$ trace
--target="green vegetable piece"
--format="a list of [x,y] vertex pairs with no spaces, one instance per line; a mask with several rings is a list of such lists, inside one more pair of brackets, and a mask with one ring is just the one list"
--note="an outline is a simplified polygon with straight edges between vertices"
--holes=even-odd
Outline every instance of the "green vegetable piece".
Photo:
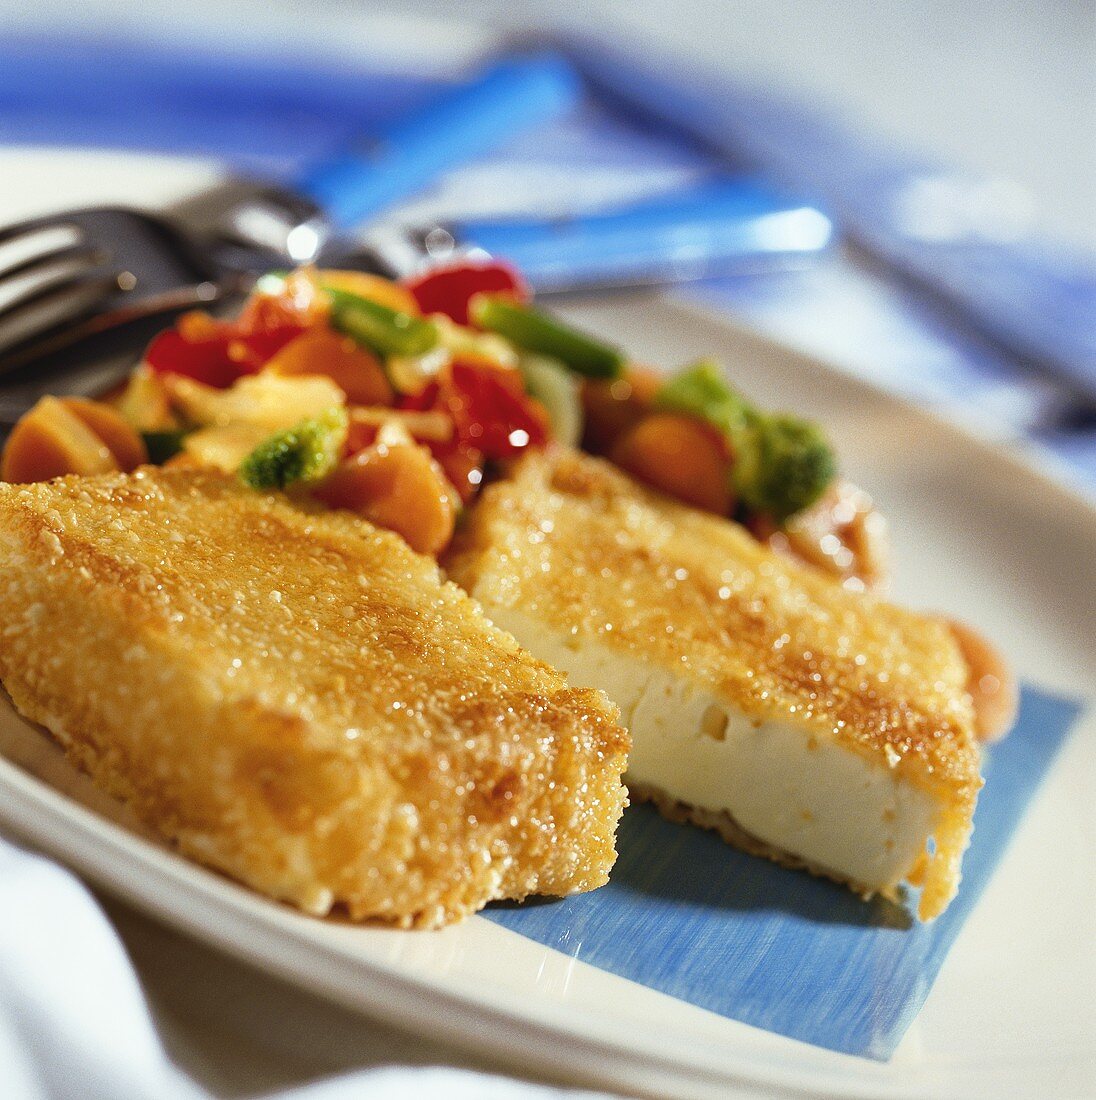
[[307,419],[290,428],[273,434],[257,445],[241,464],[239,474],[244,483],[256,490],[283,489],[293,484],[315,482],[326,476],[336,464],[347,435],[349,419],[345,408],[333,408],[315,418]]
[[521,349],[557,359],[575,373],[589,377],[611,379],[620,377],[626,359],[619,350],[604,344],[540,312],[515,302],[506,295],[478,294],[472,300],[469,311],[472,321],[481,328],[499,334]]
[[145,432],[141,433],[141,437],[145,444],[150,463],[161,465],[183,449],[183,441],[188,433],[181,430],[174,431],[165,431]]
[[718,428],[728,440],[734,459],[731,476],[739,499],[753,511],[770,515],[778,524],[817,501],[836,474],[836,456],[820,428],[813,423],[787,414],[765,414],[751,405],[726,382],[716,362],[703,359],[668,381],[655,396],[656,406],[698,417]]
[[757,511],[769,514],[780,524],[818,500],[838,472],[835,454],[823,432],[815,423],[787,414],[757,416],[750,428],[758,450],[753,463],[753,475],[739,488],[743,501]]
[[655,395],[654,403],[658,408],[687,414],[703,420],[718,428],[733,442],[748,424],[752,410],[746,401],[729,386],[716,362],[706,358],[686,368],[665,383]]
[[522,355],[517,363],[527,393],[543,405],[548,414],[553,438],[566,446],[577,447],[581,440],[583,425],[583,414],[579,379],[557,360],[539,355]]
[[332,299],[331,323],[333,327],[347,335],[369,350],[381,356],[417,356],[425,354],[438,344],[438,328],[430,321],[396,310],[343,290],[325,286]]

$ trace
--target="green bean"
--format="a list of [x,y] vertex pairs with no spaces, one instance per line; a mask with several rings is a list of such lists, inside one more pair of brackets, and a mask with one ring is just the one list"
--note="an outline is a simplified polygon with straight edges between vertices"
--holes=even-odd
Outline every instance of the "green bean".
[[481,328],[497,333],[522,349],[557,359],[575,373],[590,377],[608,379],[620,377],[625,361],[623,354],[617,349],[599,342],[583,333],[531,308],[517,303],[505,295],[480,294],[474,297],[470,305],[470,318]]
[[368,349],[382,356],[414,356],[421,355],[432,349],[438,342],[438,328],[430,321],[388,307],[342,290],[324,287],[333,300],[331,322],[334,327]]

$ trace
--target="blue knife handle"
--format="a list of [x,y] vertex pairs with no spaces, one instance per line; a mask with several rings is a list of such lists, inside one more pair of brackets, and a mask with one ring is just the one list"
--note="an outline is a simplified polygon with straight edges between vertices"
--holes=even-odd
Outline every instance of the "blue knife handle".
[[388,205],[411,194],[446,171],[502,144],[505,140],[561,114],[576,103],[580,94],[580,80],[566,61],[550,52],[511,58],[493,65],[471,80],[379,132],[360,151],[351,151],[307,169],[295,182],[294,188],[318,203],[336,229],[348,229],[360,225]]
[[833,236],[830,220],[819,209],[751,178],[724,178],[688,191],[604,213],[553,221],[465,221],[449,227],[459,244],[473,244],[516,265],[536,290],[547,291],[601,283],[637,281],[663,281],[726,272],[766,259],[808,256],[824,249]]

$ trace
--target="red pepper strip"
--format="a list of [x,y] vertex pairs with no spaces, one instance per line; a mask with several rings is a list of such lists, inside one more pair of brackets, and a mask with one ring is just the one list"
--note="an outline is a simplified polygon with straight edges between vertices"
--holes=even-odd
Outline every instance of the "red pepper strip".
[[477,493],[482,482],[484,458],[483,453],[456,438],[443,443],[433,442],[426,444],[432,455],[441,467],[461,498],[462,503],[467,504]]
[[477,293],[508,293],[521,302],[529,301],[531,296],[529,290],[518,272],[507,264],[497,261],[465,262],[436,269],[403,284],[414,296],[423,314],[442,313],[461,325],[469,325],[469,303]]
[[546,415],[525,393],[517,373],[457,361],[450,366],[446,377],[430,388],[418,399],[424,408],[441,408],[453,418],[457,442],[481,452],[486,459],[511,458],[528,448],[544,446],[548,438]]
[[174,327],[162,333],[154,339],[145,354],[145,360],[155,372],[179,374],[210,386],[224,388],[232,384],[243,372],[229,354],[229,344],[232,338],[228,331],[220,331],[198,340],[189,339]]
[[547,442],[548,434],[544,416],[526,395],[519,376],[506,372],[457,362],[451,365],[449,375],[450,411],[454,419],[458,438],[483,452],[487,458],[498,459],[509,458],[521,453],[528,447],[542,447]]
[[283,311],[266,310],[243,316],[235,323],[218,322],[202,313],[184,314],[175,327],[154,338],[144,358],[155,372],[180,374],[216,388],[226,388],[243,375],[256,372],[282,347],[304,331],[307,326]]
[[403,395],[398,399],[397,407],[411,411],[431,411],[437,409],[447,411],[447,407],[442,398],[440,385],[436,380],[427,384],[422,391],[416,394]]
[[284,325],[275,329],[260,331],[238,333],[230,342],[228,351],[231,358],[242,368],[240,373],[253,373],[258,371],[279,351],[292,340],[306,331],[307,325]]

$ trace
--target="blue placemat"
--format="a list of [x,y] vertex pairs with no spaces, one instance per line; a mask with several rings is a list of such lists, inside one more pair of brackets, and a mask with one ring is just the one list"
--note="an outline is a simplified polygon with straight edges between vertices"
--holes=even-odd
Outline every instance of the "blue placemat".
[[1082,709],[1077,702],[1025,686],[1016,729],[987,755],[972,843],[964,859],[961,891],[942,916],[927,925],[910,918],[906,908],[878,899],[865,903],[840,886],[733,850],[713,833],[663,820],[649,805],[634,806],[625,813],[619,836],[619,858],[608,885],[594,892],[559,901],[488,909],[484,915],[494,922],[590,964],[733,1019],[835,1051],[881,1060],[889,1058],[924,1002],[948,952],[1006,850],[1028,804]]

